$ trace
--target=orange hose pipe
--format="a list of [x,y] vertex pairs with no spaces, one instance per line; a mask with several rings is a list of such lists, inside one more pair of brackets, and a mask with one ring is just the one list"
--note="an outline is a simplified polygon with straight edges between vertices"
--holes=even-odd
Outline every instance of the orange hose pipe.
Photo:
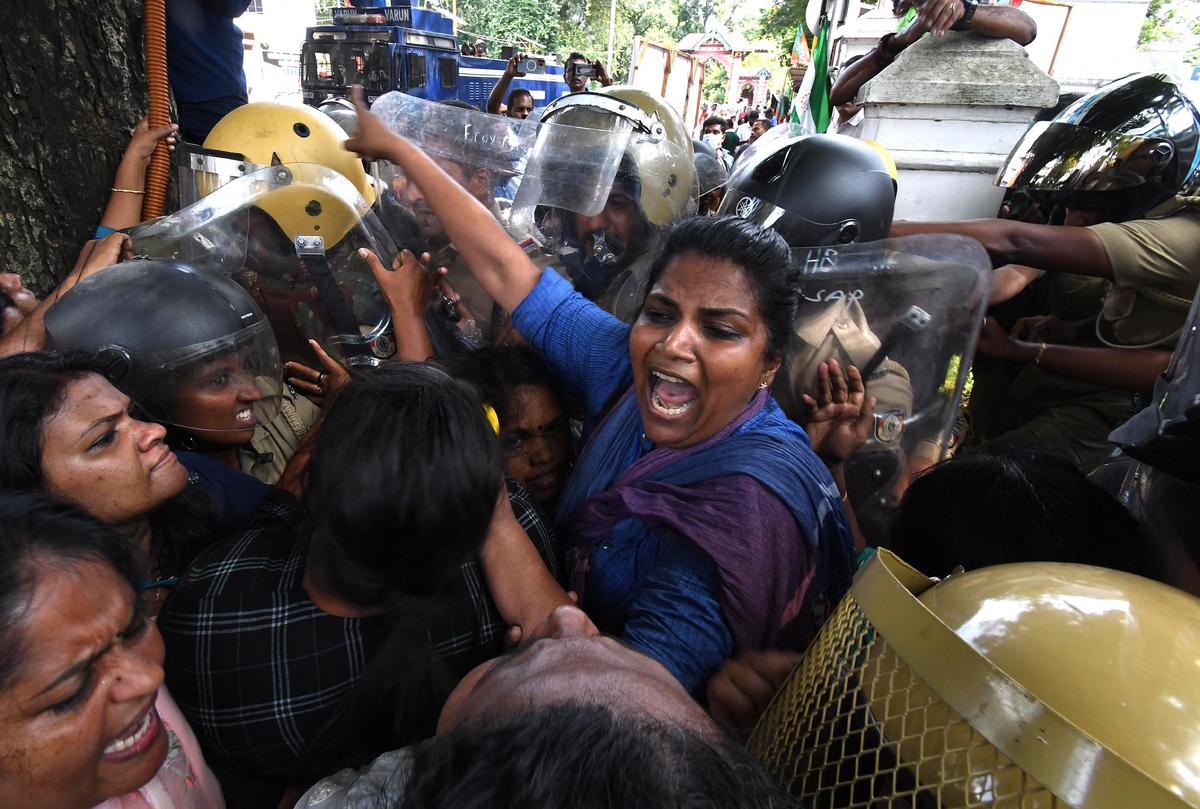
[[[166,54],[166,21],[165,0],[144,0],[145,44],[149,106],[149,125],[151,129],[170,124],[169,103],[169,90]],[[143,221],[163,215],[170,170],[170,152],[165,141],[159,140],[148,167],[142,214]]]

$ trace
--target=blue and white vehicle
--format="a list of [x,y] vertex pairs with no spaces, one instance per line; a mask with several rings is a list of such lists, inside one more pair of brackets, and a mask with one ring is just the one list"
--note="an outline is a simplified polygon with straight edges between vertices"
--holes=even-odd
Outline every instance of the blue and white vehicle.
[[[355,0],[354,8],[332,8],[333,24],[308,28],[302,51],[302,89],[305,103],[316,107],[331,97],[348,97],[351,85],[362,84],[369,102],[389,91],[396,90],[433,101],[460,100],[484,109],[488,96],[506,68],[507,60],[463,55],[450,17],[443,11],[412,4],[412,0]],[[533,72],[513,80],[509,89],[528,89],[539,108],[567,92],[561,65],[545,64],[541,72]]]

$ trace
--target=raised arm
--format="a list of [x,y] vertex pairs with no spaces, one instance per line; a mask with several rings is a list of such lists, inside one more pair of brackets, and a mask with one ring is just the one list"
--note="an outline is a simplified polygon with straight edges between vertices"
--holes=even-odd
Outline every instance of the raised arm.
[[159,140],[166,139],[169,150],[174,150],[175,134],[178,130],[177,124],[151,129],[146,118],[142,118],[137,124],[114,177],[110,198],[99,223],[104,228],[120,230],[132,227],[140,223],[144,196],[146,171]]
[[[841,71],[830,92],[830,101],[834,107],[853,101],[862,86],[889,66],[902,51],[917,41],[930,30],[928,13],[916,17],[902,32],[884,35],[874,49]],[[926,5],[926,9],[933,11],[933,5]]]
[[127,234],[117,232],[86,243],[78,256],[74,269],[57,288],[34,308],[11,330],[0,337],[0,357],[26,352],[45,350],[44,316],[46,311],[63,295],[84,279],[107,267],[132,257],[131,241]]
[[978,5],[969,26],[971,30],[982,35],[994,38],[1007,38],[1023,46],[1029,45],[1036,38],[1037,30],[1035,21],[1026,13],[1012,6]]
[[949,233],[967,236],[980,242],[997,268],[1007,264],[1018,264],[1046,271],[1071,273],[1113,280],[1113,271],[1109,257],[1099,238],[1089,228],[1079,227],[1042,225],[1002,219],[980,219],[952,222],[894,222],[889,235],[894,237],[918,234]]
[[427,156],[405,139],[388,130],[380,120],[369,113],[363,102],[361,87],[355,87],[352,94],[358,114],[358,133],[346,142],[346,148],[365,158],[386,159],[402,167],[410,182],[416,183],[453,244],[485,291],[506,310],[513,311],[537,284],[541,273],[488,210]]
[[[841,71],[830,92],[831,105],[838,106],[854,100],[860,88],[890,65],[899,54],[929,32],[943,33],[958,22],[963,15],[965,8],[961,0],[927,0],[921,4],[919,15],[899,33],[885,35],[874,49]],[[1033,41],[1036,36],[1036,24],[1030,16],[1014,7],[978,5],[968,25],[970,31],[992,38],[1008,38],[1024,46]]]
[[526,75],[523,73],[519,73],[516,68],[520,60],[524,59],[524,54],[517,53],[510,58],[502,75],[493,88],[487,100],[486,111],[491,114],[499,114],[510,85],[513,78]]

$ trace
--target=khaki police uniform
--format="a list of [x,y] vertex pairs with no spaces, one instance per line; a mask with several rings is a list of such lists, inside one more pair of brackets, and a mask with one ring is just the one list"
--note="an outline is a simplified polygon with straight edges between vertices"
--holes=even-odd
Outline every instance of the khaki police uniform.
[[[864,313],[858,301],[834,301],[817,315],[799,317],[771,392],[789,417],[803,425],[807,410],[801,398],[802,393],[812,395],[815,390],[819,364],[835,358],[843,369],[852,364],[859,368],[865,366],[880,347],[880,340],[870,329]],[[865,448],[899,450],[899,442],[913,409],[913,392],[909,374],[903,366],[886,358],[865,382],[866,393],[876,399],[873,433]]]
[[277,483],[284,469],[313,425],[320,420],[321,410],[304,396],[293,392],[285,386],[281,400],[279,413],[270,421],[255,428],[249,447],[238,450],[240,470],[270,485]]
[[[1200,281],[1200,208],[1173,204],[1163,208],[1164,216],[1123,223],[1105,223],[1089,228],[1099,238],[1109,258],[1114,279],[1097,305],[1094,339],[1084,339],[1080,344],[1118,348],[1173,348],[1186,319],[1188,308]],[[1103,462],[1113,451],[1107,435],[1131,416],[1142,403],[1136,394],[1057,374],[1034,365],[1019,366],[1015,371],[980,362],[977,367],[988,371],[977,375],[971,408],[980,449],[990,450],[1011,448],[1044,449],[1064,455],[1086,474]],[[1063,312],[1054,306],[1041,311],[1071,320],[1078,311]],[[1097,289],[1094,283],[1086,287],[1091,294]],[[1078,304],[1080,297],[1066,299]]]

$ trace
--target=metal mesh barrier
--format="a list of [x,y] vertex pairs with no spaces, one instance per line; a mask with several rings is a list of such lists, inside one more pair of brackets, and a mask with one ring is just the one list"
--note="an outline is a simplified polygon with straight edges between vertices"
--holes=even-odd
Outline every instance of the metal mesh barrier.
[[846,595],[759,723],[749,743],[750,751],[809,809],[948,809],[962,807],[993,807],[997,809],[1069,809],[999,751],[932,691],[877,634],[852,594]]

